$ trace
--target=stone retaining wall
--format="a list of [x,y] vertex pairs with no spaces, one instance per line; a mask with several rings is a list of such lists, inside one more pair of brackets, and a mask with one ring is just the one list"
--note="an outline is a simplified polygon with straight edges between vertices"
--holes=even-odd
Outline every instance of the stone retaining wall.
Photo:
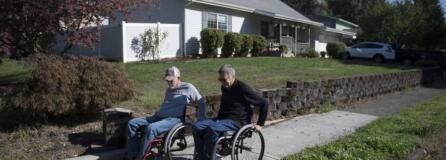
[[[435,77],[441,77],[442,73],[441,68],[422,69],[410,70],[392,73],[373,74],[369,75],[351,76],[332,79],[304,81],[287,81],[286,88],[276,89],[262,89],[258,92],[269,101],[269,109],[268,120],[273,120],[291,117],[312,112],[319,106],[323,104],[331,104],[336,105],[349,104],[373,97],[417,86],[423,83],[428,83],[434,80]],[[220,103],[220,95],[206,96],[206,103],[208,104],[207,117],[214,117],[217,115]],[[192,122],[195,116],[194,109],[188,109],[187,119]],[[257,120],[254,116],[253,120]]]

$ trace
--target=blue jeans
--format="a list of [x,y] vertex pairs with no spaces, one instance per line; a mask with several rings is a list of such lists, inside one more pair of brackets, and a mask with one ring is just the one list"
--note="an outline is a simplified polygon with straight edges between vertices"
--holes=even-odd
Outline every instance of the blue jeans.
[[[168,131],[177,124],[182,122],[180,118],[162,118],[155,116],[150,117],[141,117],[132,119],[128,122],[127,129],[127,157],[132,159],[138,156],[138,158],[142,158],[143,155],[147,148],[149,143],[158,135]],[[143,142],[142,145],[140,140],[136,134],[137,129],[143,125],[147,125],[144,130]]]
[[219,137],[219,133],[227,131],[234,131],[238,129],[239,128],[236,122],[232,120],[226,119],[221,120],[213,119],[207,119],[209,120],[200,121],[195,123],[193,127],[193,133],[195,144],[195,150],[199,159],[200,160],[210,160],[213,154],[213,149],[214,145],[218,139]]

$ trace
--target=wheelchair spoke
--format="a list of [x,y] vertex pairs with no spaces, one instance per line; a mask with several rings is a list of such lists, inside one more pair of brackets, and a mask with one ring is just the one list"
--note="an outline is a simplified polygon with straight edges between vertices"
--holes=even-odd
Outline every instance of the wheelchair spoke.
[[[193,158],[194,148],[193,137],[191,136],[187,136],[184,138],[180,139],[176,139],[171,145],[170,155],[172,159],[173,160],[192,160]],[[188,146],[183,146],[186,145]]]
[[236,151],[235,156],[236,160],[257,160],[262,158],[263,157],[264,147],[263,149],[264,145],[263,137],[257,132],[253,132],[250,130],[244,133],[237,139],[237,143],[235,145],[236,149],[234,150]]

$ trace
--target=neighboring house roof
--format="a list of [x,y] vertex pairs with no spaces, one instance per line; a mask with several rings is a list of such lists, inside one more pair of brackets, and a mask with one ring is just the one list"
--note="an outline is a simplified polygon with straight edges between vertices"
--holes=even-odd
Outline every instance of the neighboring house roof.
[[328,27],[324,27],[324,31],[335,33],[338,33],[344,35],[353,37],[356,36],[356,33],[354,32],[342,30],[332,28]]
[[279,19],[292,21],[302,23],[318,26],[323,26],[323,24],[318,22],[313,21],[308,18],[304,16],[287,5],[279,0],[189,0],[190,2],[194,2],[221,7],[233,9],[247,12],[254,13]]
[[[324,23],[328,22],[329,21],[335,21],[332,23],[336,23],[338,22],[351,26],[353,28],[360,28],[360,26],[356,24],[341,18],[334,17],[330,16],[326,16],[320,15],[317,17],[317,21]],[[330,27],[332,27],[331,25]]]
[[360,26],[356,24],[346,20],[339,18],[336,19],[339,20],[339,21],[352,26],[356,28],[360,28]]

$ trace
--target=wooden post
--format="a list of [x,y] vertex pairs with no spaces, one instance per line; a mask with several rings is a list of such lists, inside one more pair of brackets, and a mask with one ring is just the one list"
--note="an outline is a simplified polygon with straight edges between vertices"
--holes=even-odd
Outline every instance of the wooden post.
[[279,44],[282,44],[282,38],[281,40],[282,34],[282,23],[279,23]]
[[297,43],[297,39],[298,35],[297,37],[298,33],[297,24],[295,27],[295,39],[293,51],[295,56],[297,55],[297,46],[298,48]]
[[[311,44],[311,31],[309,25],[308,28],[308,43]],[[311,46],[311,45],[310,44],[310,46]]]

